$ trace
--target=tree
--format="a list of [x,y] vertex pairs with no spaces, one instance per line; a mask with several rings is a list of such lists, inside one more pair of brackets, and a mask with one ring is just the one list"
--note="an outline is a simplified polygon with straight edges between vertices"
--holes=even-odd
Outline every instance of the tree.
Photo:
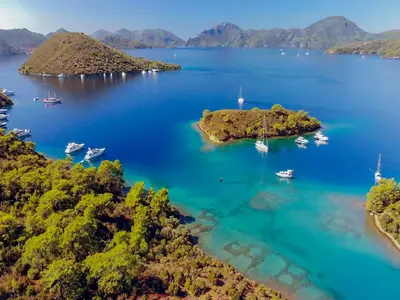
[[79,202],[75,207],[75,211],[82,215],[84,213],[87,215],[92,215],[96,217],[106,214],[108,210],[112,208],[113,204],[112,202],[113,196],[111,193],[101,194],[97,196],[92,193],[83,196]]
[[10,214],[0,212],[0,249],[4,247],[6,247],[10,245],[15,241],[16,241],[18,235],[17,232],[18,227],[18,223],[16,218]]
[[400,201],[400,186],[396,183],[394,179],[382,179],[378,185],[372,187],[368,193],[367,198],[366,209],[371,212],[379,213],[383,212],[385,208],[394,203]]
[[167,188],[163,188],[158,191],[157,192],[152,199],[150,205],[151,208],[151,212],[153,216],[159,216],[160,212],[165,212],[165,211],[168,206],[169,202],[169,197]]
[[98,187],[98,191],[101,193],[111,193],[115,195],[119,195],[122,191],[124,185],[123,172],[122,164],[117,160],[113,162],[107,161],[102,161],[97,171],[96,176],[96,180]]
[[83,298],[84,291],[86,286],[85,281],[85,277],[78,264],[77,264],[72,260],[56,260],[50,265],[48,269],[44,274],[42,282],[46,291],[49,292],[58,299],[78,299]]
[[148,228],[150,223],[150,219],[149,212],[147,206],[139,205],[136,210],[134,217],[134,224],[132,228],[130,244],[134,251],[140,254],[145,254],[148,250],[148,244],[146,239],[148,234]]
[[146,195],[144,186],[144,182],[136,182],[135,184],[130,190],[126,197],[125,202],[126,206],[130,208],[134,208],[138,206],[141,202],[142,203],[142,205]]
[[37,209],[37,213],[43,218],[47,218],[52,213],[56,211],[61,211],[69,208],[73,208],[76,204],[74,200],[65,192],[57,189],[52,189],[44,194],[39,201],[39,205]]

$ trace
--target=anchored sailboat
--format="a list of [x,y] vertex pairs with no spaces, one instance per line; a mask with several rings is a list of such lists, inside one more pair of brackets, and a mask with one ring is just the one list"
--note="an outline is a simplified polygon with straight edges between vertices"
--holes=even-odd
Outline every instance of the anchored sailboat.
[[264,152],[268,152],[268,142],[266,139],[266,130],[267,132],[266,125],[266,119],[264,114],[263,125],[263,131],[262,140],[258,140],[256,141],[255,146],[258,151]]
[[239,108],[241,109],[243,105],[244,101],[244,99],[242,95],[242,87],[241,85],[238,99]]
[[379,157],[377,165],[377,169],[375,173],[375,182],[378,183],[380,182],[382,178],[381,171],[381,154],[379,154]]

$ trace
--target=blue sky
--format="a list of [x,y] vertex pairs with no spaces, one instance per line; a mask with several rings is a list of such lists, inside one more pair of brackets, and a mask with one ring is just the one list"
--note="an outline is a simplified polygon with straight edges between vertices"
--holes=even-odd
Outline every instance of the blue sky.
[[400,29],[400,0],[261,0],[113,0],[0,0],[0,28],[24,28],[43,33],[47,33],[62,27],[71,31],[80,31],[91,34],[98,29],[117,30],[123,27],[129,29],[161,28],[169,30],[183,38],[195,36],[201,31],[224,21],[232,22],[245,29],[251,28],[256,29],[305,27],[318,20],[328,16],[337,15],[343,15],[356,23],[365,30],[371,32],[378,32],[393,29]]

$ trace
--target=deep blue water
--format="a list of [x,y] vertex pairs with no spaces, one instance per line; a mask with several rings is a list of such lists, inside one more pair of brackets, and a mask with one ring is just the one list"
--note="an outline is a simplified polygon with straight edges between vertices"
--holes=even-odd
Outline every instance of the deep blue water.
[[[37,143],[37,149],[51,157],[63,158],[65,145],[70,141],[84,142],[91,147],[107,147],[105,159],[122,160],[127,181],[144,180],[148,185],[168,187],[173,203],[195,217],[196,221],[189,225],[200,237],[200,244],[206,251],[230,263],[253,278],[271,284],[296,297],[309,299],[400,299],[400,254],[373,226],[371,218],[364,211],[365,196],[373,182],[373,174],[370,170],[376,167],[378,154],[382,153],[383,175],[389,177],[400,177],[399,140],[396,136],[400,129],[399,119],[400,63],[375,57],[343,56],[328,56],[318,52],[296,57],[297,51],[288,51],[286,56],[281,56],[279,50],[251,49],[155,49],[130,51],[133,55],[179,63],[184,67],[182,71],[142,75],[115,76],[111,78],[96,77],[59,79],[19,76],[17,69],[27,57],[0,59],[0,86],[16,91],[15,104],[10,113],[9,128],[29,128],[33,131],[32,140]],[[221,146],[211,145],[192,125],[201,117],[203,109],[236,108],[240,85],[246,100],[245,108],[268,108],[277,102],[291,109],[304,109],[324,122],[325,132],[330,138],[329,144],[318,147],[312,143],[307,149],[298,149],[290,138],[271,141],[269,155],[260,155],[249,140]],[[55,91],[64,103],[46,107],[41,101],[33,103],[32,98],[37,95],[42,98]],[[292,167],[298,178],[288,182],[277,180],[273,172]],[[74,157],[75,162],[83,159],[83,151]]]

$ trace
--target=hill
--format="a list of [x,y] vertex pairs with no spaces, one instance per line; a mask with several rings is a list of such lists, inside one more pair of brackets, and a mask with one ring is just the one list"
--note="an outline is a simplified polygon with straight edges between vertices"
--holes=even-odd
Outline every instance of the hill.
[[2,40],[10,46],[19,50],[22,48],[24,49],[29,48],[35,48],[41,44],[46,41],[46,37],[41,34],[32,32],[26,29],[19,29],[1,30],[0,28],[0,40]]
[[131,31],[127,29],[123,28],[114,33],[118,35],[128,39],[150,45],[150,46],[165,47],[177,47],[185,45],[185,41],[175,35],[171,32],[161,29],[155,29],[137,30]]
[[381,41],[373,41],[362,43],[358,43],[345,46],[341,47],[337,47],[329,49],[325,52],[328,54],[353,54],[374,55],[378,55],[384,57],[382,58],[400,59],[400,40],[391,40],[385,41],[379,40]]
[[48,33],[46,36],[46,38],[49,38],[56,34],[61,33],[69,33],[69,31],[65,30],[67,29],[61,28],[57,30],[58,31]]
[[128,38],[125,38],[115,34],[111,34],[113,35],[108,35],[104,37],[99,39],[99,41],[103,42],[105,44],[114,48],[121,49],[133,49],[142,48],[140,49],[148,48],[152,48],[156,46],[154,46],[137,41],[132,40]]
[[68,75],[113,73],[124,72],[135,72],[156,67],[162,70],[173,70],[180,69],[179,65],[172,64],[132,57],[120,51],[110,47],[82,33],[64,33],[55,35],[34,51],[27,61],[21,67],[19,71],[23,74],[47,74],[56,75],[62,73]]
[[105,37],[115,35],[115,34],[111,32],[106,30],[101,29],[99,30],[98,30],[90,36],[92,36],[94,38],[99,40],[105,38]]
[[229,110],[229,109],[212,112],[205,110],[201,119],[198,124],[199,128],[213,141],[218,143],[247,138],[255,139],[263,135],[263,118],[266,117],[267,134],[268,138],[298,135],[315,131],[321,127],[321,123],[317,119],[308,116],[307,112],[301,111],[295,112],[284,108],[280,105],[276,104],[269,110],[260,110],[256,108],[251,110]]
[[305,48],[326,49],[335,45],[339,45],[357,41],[368,40],[375,38],[360,28],[353,22],[341,16],[335,16],[323,19],[303,29],[291,29],[287,30],[283,29],[257,30],[244,30],[236,25],[226,22],[220,24],[199,34],[196,38],[190,38],[185,45],[195,47],[215,47],[219,46],[230,47],[292,47]]
[[[7,96],[3,94],[0,92],[0,108],[7,107],[13,105],[13,101]],[[0,89],[2,92],[2,88],[0,88]]]
[[15,48],[7,44],[4,40],[0,39],[0,56],[7,56],[19,54],[23,53],[22,51]]
[[138,182],[124,193],[123,167],[119,161],[103,161],[98,168],[75,165],[69,160],[51,161],[36,153],[33,144],[19,141],[13,132],[6,135],[0,129],[0,197],[1,201],[0,222],[0,293],[3,299],[172,299],[176,297],[190,299],[281,299],[280,294],[244,277],[234,269],[206,255],[193,243],[195,239],[180,221],[185,219],[170,203],[168,189],[144,189],[144,182]]

